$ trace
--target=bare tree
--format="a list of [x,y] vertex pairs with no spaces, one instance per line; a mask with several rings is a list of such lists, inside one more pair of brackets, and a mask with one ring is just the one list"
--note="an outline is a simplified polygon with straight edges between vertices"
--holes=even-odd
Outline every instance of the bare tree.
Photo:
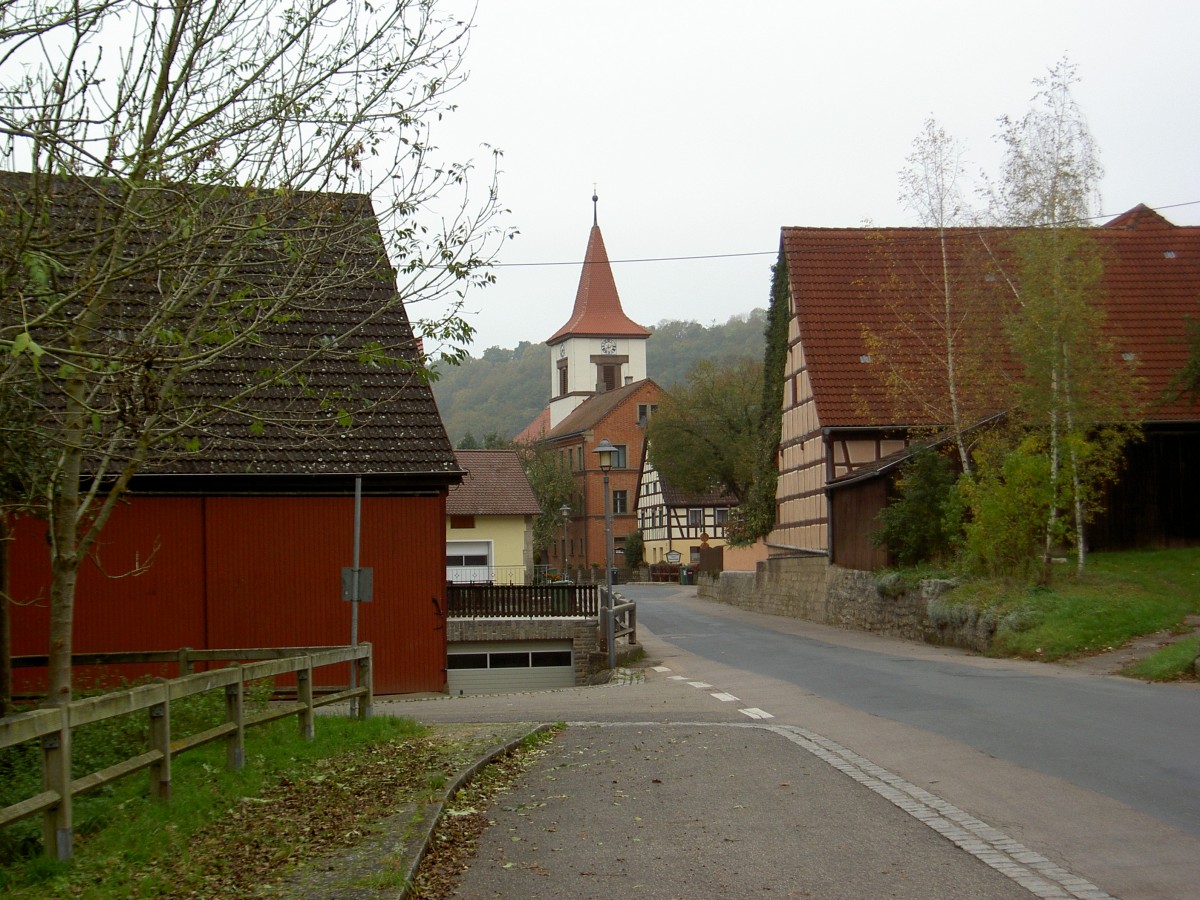
[[[221,2],[214,0],[33,0],[5,4],[0,14],[0,137],[12,172],[0,179],[1,389],[33,380],[39,384],[38,441],[52,449],[52,465],[38,492],[49,524],[52,577],[50,703],[69,700],[75,585],[79,567],[135,473],[170,461],[174,471],[198,470],[212,442],[246,446],[249,468],[262,441],[301,447],[350,433],[376,409],[428,374],[427,357],[408,339],[404,305],[450,301],[417,321],[417,329],[448,358],[460,356],[471,329],[459,315],[465,290],[491,280],[487,265],[498,209],[493,172],[482,200],[468,194],[469,165],[440,160],[430,128],[450,107],[447,95],[459,81],[469,23],[442,14],[433,0],[397,0],[377,6],[324,0]],[[329,371],[369,373],[370,389],[354,380],[323,378]]]

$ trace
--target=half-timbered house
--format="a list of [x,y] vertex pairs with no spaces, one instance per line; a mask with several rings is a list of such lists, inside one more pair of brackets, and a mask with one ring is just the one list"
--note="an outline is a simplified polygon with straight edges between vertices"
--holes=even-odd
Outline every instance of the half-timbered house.
[[[937,338],[920,306],[939,285],[945,246],[950,276],[980,303],[1012,299],[1011,232],[970,229],[840,229],[784,227],[778,263],[786,281],[790,317],[784,387],[776,524],[768,542],[774,555],[819,552],[868,569],[886,562],[886,554],[869,547],[874,518],[889,493],[885,482],[914,431],[926,434],[949,421],[931,416],[932,403],[899,404],[870,333],[890,337],[882,349],[895,360],[913,357]],[[1125,471],[1109,493],[1106,513],[1089,528],[1089,545],[1096,549],[1200,543],[1200,469],[1186,461],[1200,457],[1200,404],[1171,385],[1189,357],[1188,324],[1200,318],[1200,228],[1175,226],[1153,210],[1140,206],[1087,233],[1104,263],[1097,298],[1105,313],[1105,334],[1138,387],[1144,410],[1144,439],[1128,448]],[[990,353],[1004,378],[1020,377],[1012,361],[1004,358],[1002,334],[996,334]],[[908,337],[886,332],[885,321],[904,323]],[[1002,411],[1003,401],[979,409],[979,418]],[[915,392],[938,390],[931,384]]]

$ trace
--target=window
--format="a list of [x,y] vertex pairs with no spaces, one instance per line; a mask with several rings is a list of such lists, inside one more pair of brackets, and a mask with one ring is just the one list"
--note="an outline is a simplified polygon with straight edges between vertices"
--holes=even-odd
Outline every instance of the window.
[[613,464],[613,468],[618,468],[622,469],[628,467],[627,450],[627,445],[614,445],[614,451],[611,456]]
[[450,520],[450,527],[453,529],[471,529],[475,528],[475,517],[472,515],[451,515]]
[[638,404],[637,409],[637,418],[638,424],[644,426],[647,422],[650,416],[654,414],[657,408],[657,404]]
[[719,526],[728,525],[730,509],[724,507],[715,509],[715,524]]
[[461,567],[482,566],[487,567],[489,558],[485,555],[457,554],[447,554],[446,561],[448,567]]
[[701,527],[704,522],[704,516],[703,509],[699,508],[688,508],[688,525],[691,527]]
[[612,493],[612,512],[614,515],[625,514],[628,512],[628,492],[624,490],[614,490]]
[[564,397],[568,392],[568,369],[565,363],[559,367],[559,395]]
[[619,370],[620,366],[608,365],[604,365],[600,367],[601,371],[601,380],[604,392],[615,390],[618,385]]

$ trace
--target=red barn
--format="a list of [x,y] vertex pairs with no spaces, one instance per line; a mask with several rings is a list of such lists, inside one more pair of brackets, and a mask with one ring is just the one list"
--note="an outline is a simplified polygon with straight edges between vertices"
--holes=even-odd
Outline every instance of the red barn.
[[[373,568],[373,601],[359,605],[358,639],[375,645],[375,690],[380,693],[445,690],[445,537],[446,491],[463,477],[421,370],[422,353],[405,313],[369,198],[359,195],[288,195],[289,256],[268,241],[242,261],[242,279],[225,277],[229,303],[238,303],[248,284],[269,293],[276,278],[294,292],[297,279],[307,279],[302,315],[280,317],[259,336],[184,387],[183,399],[222,401],[260,373],[282,370],[293,350],[310,348],[330,334],[352,334],[354,339],[300,366],[299,376],[268,381],[256,401],[266,413],[257,423],[235,413],[182,436],[190,449],[141,468],[79,573],[74,630],[74,652],[347,644],[351,637],[351,605],[341,599],[341,569],[353,563],[355,478],[361,477],[361,566]],[[11,558],[12,649],[15,656],[47,653],[49,570],[45,522],[28,517],[17,522]],[[297,254],[295,234],[323,226],[356,233],[337,253]],[[155,302],[155,279],[140,277],[123,288],[122,306],[145,310]],[[0,184],[6,205],[19,203],[23,176],[7,175]],[[71,194],[65,191],[54,216],[71,217]],[[352,416],[328,402],[331,397],[353,398]]]

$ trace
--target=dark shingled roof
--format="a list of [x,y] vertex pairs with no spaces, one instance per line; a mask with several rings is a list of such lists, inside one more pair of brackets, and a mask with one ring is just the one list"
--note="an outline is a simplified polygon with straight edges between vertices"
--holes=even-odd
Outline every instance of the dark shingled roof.
[[[939,424],[887,413],[893,407],[880,367],[863,363],[870,353],[864,339],[864,327],[877,328],[886,318],[882,291],[875,286],[896,275],[913,284],[928,283],[935,272],[940,279],[941,261],[937,229],[921,228],[864,228],[842,229],[784,227],[781,238],[781,255],[786,262],[797,326],[821,424],[836,427]],[[1099,295],[1106,312],[1106,330],[1117,354],[1132,354],[1149,422],[1200,420],[1200,407],[1188,397],[1169,397],[1168,385],[1187,359],[1186,320],[1200,318],[1200,227],[1175,225],[1141,205],[1100,227],[1085,230],[1099,248],[1105,266]],[[956,280],[974,279],[980,290],[993,289],[999,303],[1006,287],[1003,274],[993,276],[989,288],[981,261],[987,256],[1005,265],[1011,254],[1008,231],[961,228],[946,230],[950,261]],[[921,341],[889,345],[890,354],[917,353]],[[988,254],[981,253],[981,235],[988,240]]]
[[[149,411],[181,426],[183,440],[198,439],[199,451],[176,452],[142,468],[143,475],[249,475],[296,476],[389,475],[433,485],[458,482],[460,472],[429,387],[420,374],[420,351],[408,321],[369,196],[154,185],[145,187],[150,204],[162,203],[172,215],[151,217],[152,227],[136,233],[121,269],[102,289],[109,298],[94,346],[127,363],[144,364],[148,379],[168,370],[181,355],[212,349],[215,344],[172,338],[170,328],[184,329],[198,303],[211,305],[205,328],[219,329],[224,315],[234,335],[246,320],[279,298],[287,298],[285,308],[272,310],[253,337],[188,374],[169,404]],[[91,179],[59,179],[45,213],[49,224],[42,239],[59,262],[63,290],[88,294],[84,273],[99,235],[115,223],[129,224],[129,184]],[[0,208],[10,212],[8,228],[29,205],[30,175],[0,173]],[[142,333],[148,317],[182,296],[185,314],[160,324],[161,339],[135,342],[127,336]],[[99,386],[101,401],[127,405],[136,424],[155,399]],[[198,424],[187,423],[189,409],[227,405],[226,413]],[[49,330],[36,336],[44,346],[62,345],[57,335]],[[231,399],[252,384],[257,386],[249,403]],[[56,412],[54,398],[48,398],[48,415]],[[271,377],[293,366],[287,377]]]
[[517,452],[513,450],[457,450],[456,454],[459,464],[465,473],[462,483],[450,489],[447,501],[447,515],[537,516],[542,511],[521,464]]

